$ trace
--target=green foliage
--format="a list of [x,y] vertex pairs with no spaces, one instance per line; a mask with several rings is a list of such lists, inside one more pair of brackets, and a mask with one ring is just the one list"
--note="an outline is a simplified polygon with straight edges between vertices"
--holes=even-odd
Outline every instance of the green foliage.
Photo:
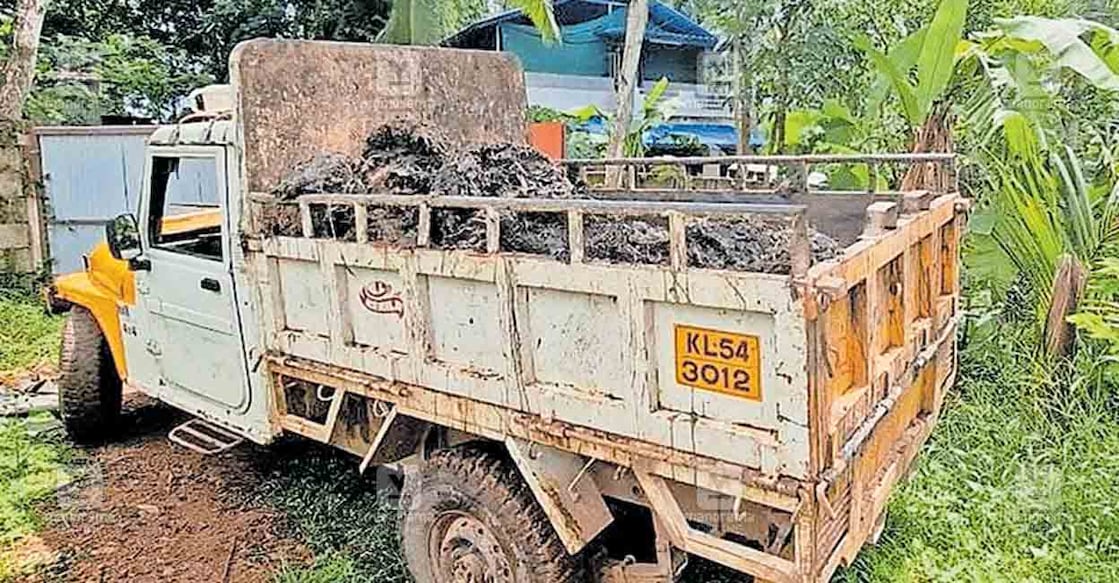
[[[134,0],[127,2],[112,0],[52,0],[45,19],[41,55],[49,66],[40,66],[40,84],[27,107],[28,115],[43,123],[96,123],[100,114],[128,112],[166,120],[174,116],[173,104],[198,84],[227,80],[228,57],[236,43],[257,37],[304,38],[370,42],[378,36],[388,19],[391,0]],[[437,3],[442,14],[454,14],[454,27],[483,14],[485,0],[455,0]],[[4,29],[9,29],[16,0],[0,0],[0,39],[5,40]],[[95,67],[110,75],[109,79],[74,78],[73,72],[89,75]],[[82,62],[77,70],[55,67],[52,62]],[[102,95],[101,88],[109,88],[110,94]]]
[[533,105],[528,108],[526,115],[529,122],[539,123],[540,122],[548,122],[567,121],[573,117],[557,110],[543,106]]
[[374,469],[363,476],[356,473],[353,458],[337,450],[304,441],[286,441],[273,446],[278,455],[268,456],[267,462],[273,465],[264,469],[269,478],[257,488],[254,498],[282,512],[309,548],[318,558],[310,568],[287,566],[281,567],[276,580],[283,583],[315,583],[320,582],[356,583],[368,581],[401,582],[408,580],[397,537],[397,513],[392,503],[389,483],[378,484]]
[[[868,57],[901,99],[904,115],[913,127],[921,126],[931,113],[933,104],[942,99],[952,77],[955,65],[956,49],[962,37],[968,6],[967,0],[941,0],[928,28],[918,30],[899,44],[899,49],[887,54],[874,48],[870,40],[864,37],[856,45],[867,53]],[[915,83],[911,81],[912,70],[915,66]]]
[[212,78],[202,72],[183,51],[167,47],[150,38],[115,34],[100,42],[74,37],[59,37],[41,50],[37,85],[26,106],[28,117],[36,122],[49,124],[98,123],[100,115],[137,115],[163,121],[173,120],[178,113],[176,106],[180,98],[192,89],[212,82]]
[[[966,43],[961,69],[961,89],[969,94],[961,115],[962,143],[983,170],[981,207],[973,222],[974,246],[983,252],[982,259],[974,258],[969,263],[979,276],[1006,286],[1005,263],[1014,266],[1014,277],[1023,277],[1034,300],[1034,310],[1039,327],[1049,310],[1052,280],[1058,259],[1068,253],[1086,266],[1099,266],[1119,240],[1116,219],[1119,215],[1115,165],[1106,161],[1115,149],[1106,128],[1107,120],[1078,119],[1068,105],[1082,98],[1085,91],[1101,90],[1100,98],[1114,107],[1118,97],[1107,89],[1119,77],[1104,64],[1117,32],[1098,24],[1067,20],[1058,22],[1024,17],[998,21],[998,28]],[[1082,145],[1083,136],[1092,136],[1089,147]],[[1103,163],[1084,163],[1088,155]],[[1096,39],[1085,45],[1081,38]]]
[[[1054,62],[1054,66],[1074,71],[1094,86],[1107,91],[1119,91],[1119,33],[1105,26],[1088,20],[1074,19],[1048,19],[1030,16],[1024,16],[997,21],[1008,38],[1031,43],[1038,43],[1048,51]],[[1023,49],[1030,50],[1024,45],[1017,45]]]
[[0,289],[0,375],[15,373],[43,362],[57,362],[62,318],[46,315],[42,302],[21,293],[6,293]]
[[[39,527],[40,521],[35,509],[36,504],[47,499],[58,489],[71,481],[72,477],[66,466],[70,458],[70,451],[59,438],[57,432],[44,434],[42,428],[54,422],[49,413],[38,413],[26,420],[12,419],[0,419],[0,550],[7,551],[19,539],[32,533]],[[4,554],[0,552],[0,580],[14,579],[20,574],[15,571],[21,567]]]
[[1113,370],[1119,363],[1119,260],[1114,253],[1109,253],[1107,257],[1102,258],[1092,271],[1086,299],[1079,312],[1070,317],[1070,321],[1077,326],[1078,330],[1088,338],[1100,342],[1107,354],[1106,360]]
[[[631,122],[625,136],[623,152],[624,157],[639,157],[645,154],[644,136],[649,130],[663,123],[672,116],[676,108],[676,100],[664,98],[670,81],[663,76],[649,90],[644,96],[640,110]],[[582,123],[593,118],[602,118],[606,123],[607,127],[613,127],[614,118],[612,114],[603,111],[593,105],[588,105],[569,114]]]
[[[1119,234],[1114,219],[1119,215],[1119,197],[1106,195],[1111,191],[1086,183],[1080,158],[1070,149],[1063,153],[1053,152],[1047,159],[1037,154],[1012,161],[990,161],[991,177],[988,199],[979,219],[978,237],[991,236],[1002,253],[991,258],[994,262],[1009,261],[1020,276],[1025,278],[1036,299],[1037,324],[1041,326],[1049,309],[1052,282],[1058,260],[1063,254],[1070,254],[1085,265],[1093,265],[1100,261],[1109,247],[1119,242]],[[987,265],[977,263],[976,268],[983,272]]]
[[377,40],[386,43],[408,45],[436,45],[444,38],[444,31],[439,8],[439,2],[435,0],[395,0],[388,23]]
[[307,567],[284,564],[273,579],[274,583],[335,583],[355,580],[357,576],[357,571],[352,559],[342,553],[331,553],[321,557],[317,557],[312,565]]
[[545,42],[562,41],[560,28],[554,14],[553,0],[509,0],[508,5],[520,9],[527,15],[541,35]]
[[[392,8],[388,22],[378,38],[377,42],[406,45],[436,45],[466,25],[484,16],[486,9],[486,0],[397,0],[392,3]],[[550,42],[559,39],[559,27],[555,19],[551,0],[515,0],[511,5],[524,11],[540,32],[544,40]]]
[[917,79],[916,94],[919,108],[923,116],[927,116],[934,102],[940,99],[947,88],[955,67],[956,48],[962,37],[964,24],[968,7],[968,0],[942,0],[926,33],[917,57]]

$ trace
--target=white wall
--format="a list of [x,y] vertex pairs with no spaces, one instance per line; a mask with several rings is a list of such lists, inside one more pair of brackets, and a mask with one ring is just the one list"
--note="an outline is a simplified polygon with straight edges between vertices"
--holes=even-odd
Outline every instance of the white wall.
[[[612,112],[615,108],[613,80],[609,78],[525,72],[529,104],[542,106],[565,112],[593,105],[606,112]],[[677,107],[673,119],[683,120],[724,121],[732,123],[732,111],[715,98],[707,98],[708,92],[703,85],[674,83],[669,85],[667,97],[675,100]],[[635,99],[635,106],[639,106],[645,91],[652,87],[653,82],[644,82]]]

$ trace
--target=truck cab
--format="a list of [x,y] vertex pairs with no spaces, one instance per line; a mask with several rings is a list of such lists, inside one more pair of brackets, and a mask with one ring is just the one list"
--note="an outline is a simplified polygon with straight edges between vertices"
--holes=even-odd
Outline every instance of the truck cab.
[[62,362],[63,384],[77,386],[90,383],[91,375],[112,380],[109,388],[84,397],[86,401],[63,400],[62,415],[74,434],[95,439],[113,428],[120,389],[137,390],[258,442],[268,442],[276,433],[268,418],[268,390],[261,390],[260,355],[247,271],[244,266],[238,227],[240,219],[239,156],[233,139],[234,123],[221,113],[202,112],[192,121],[156,129],[148,143],[142,194],[137,213],[119,216],[107,226],[108,240],[91,252],[86,271],[59,277],[52,288],[55,298],[73,306]]

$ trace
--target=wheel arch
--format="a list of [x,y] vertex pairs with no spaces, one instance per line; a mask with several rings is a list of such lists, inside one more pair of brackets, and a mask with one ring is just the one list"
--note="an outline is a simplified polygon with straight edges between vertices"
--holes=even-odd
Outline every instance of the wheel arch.
[[123,380],[127,378],[127,369],[119,311],[121,299],[94,281],[88,271],[59,276],[54,282],[54,296],[75,306],[79,306],[89,311],[96,321],[109,348],[118,377]]

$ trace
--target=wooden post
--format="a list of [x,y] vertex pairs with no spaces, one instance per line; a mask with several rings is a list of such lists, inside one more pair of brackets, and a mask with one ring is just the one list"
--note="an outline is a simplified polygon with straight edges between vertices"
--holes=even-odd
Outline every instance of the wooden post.
[[500,216],[498,211],[493,208],[487,208],[484,210],[486,227],[486,252],[491,254],[498,253],[500,249]]
[[669,236],[670,264],[673,270],[681,270],[686,268],[688,261],[687,256],[686,233],[686,218],[681,212],[669,212]]
[[804,281],[811,265],[811,243],[809,237],[807,219],[803,211],[794,215],[792,223],[792,236],[789,244],[790,260],[791,264],[790,271],[795,280]]
[[424,248],[430,246],[431,224],[431,207],[427,204],[422,203],[418,206],[417,247]]
[[569,250],[571,264],[578,264],[584,261],[585,253],[584,230],[584,217],[582,211],[572,211],[567,212],[568,228]]
[[866,221],[862,238],[872,238],[882,234],[886,231],[896,229],[899,212],[898,203],[881,201],[873,203],[867,207],[866,214]]
[[368,223],[367,208],[365,204],[358,202],[353,205],[354,211],[354,217],[356,236],[356,243],[368,243]]
[[300,201],[299,204],[302,236],[306,238],[314,238],[314,228],[312,216],[309,203],[305,201]]

